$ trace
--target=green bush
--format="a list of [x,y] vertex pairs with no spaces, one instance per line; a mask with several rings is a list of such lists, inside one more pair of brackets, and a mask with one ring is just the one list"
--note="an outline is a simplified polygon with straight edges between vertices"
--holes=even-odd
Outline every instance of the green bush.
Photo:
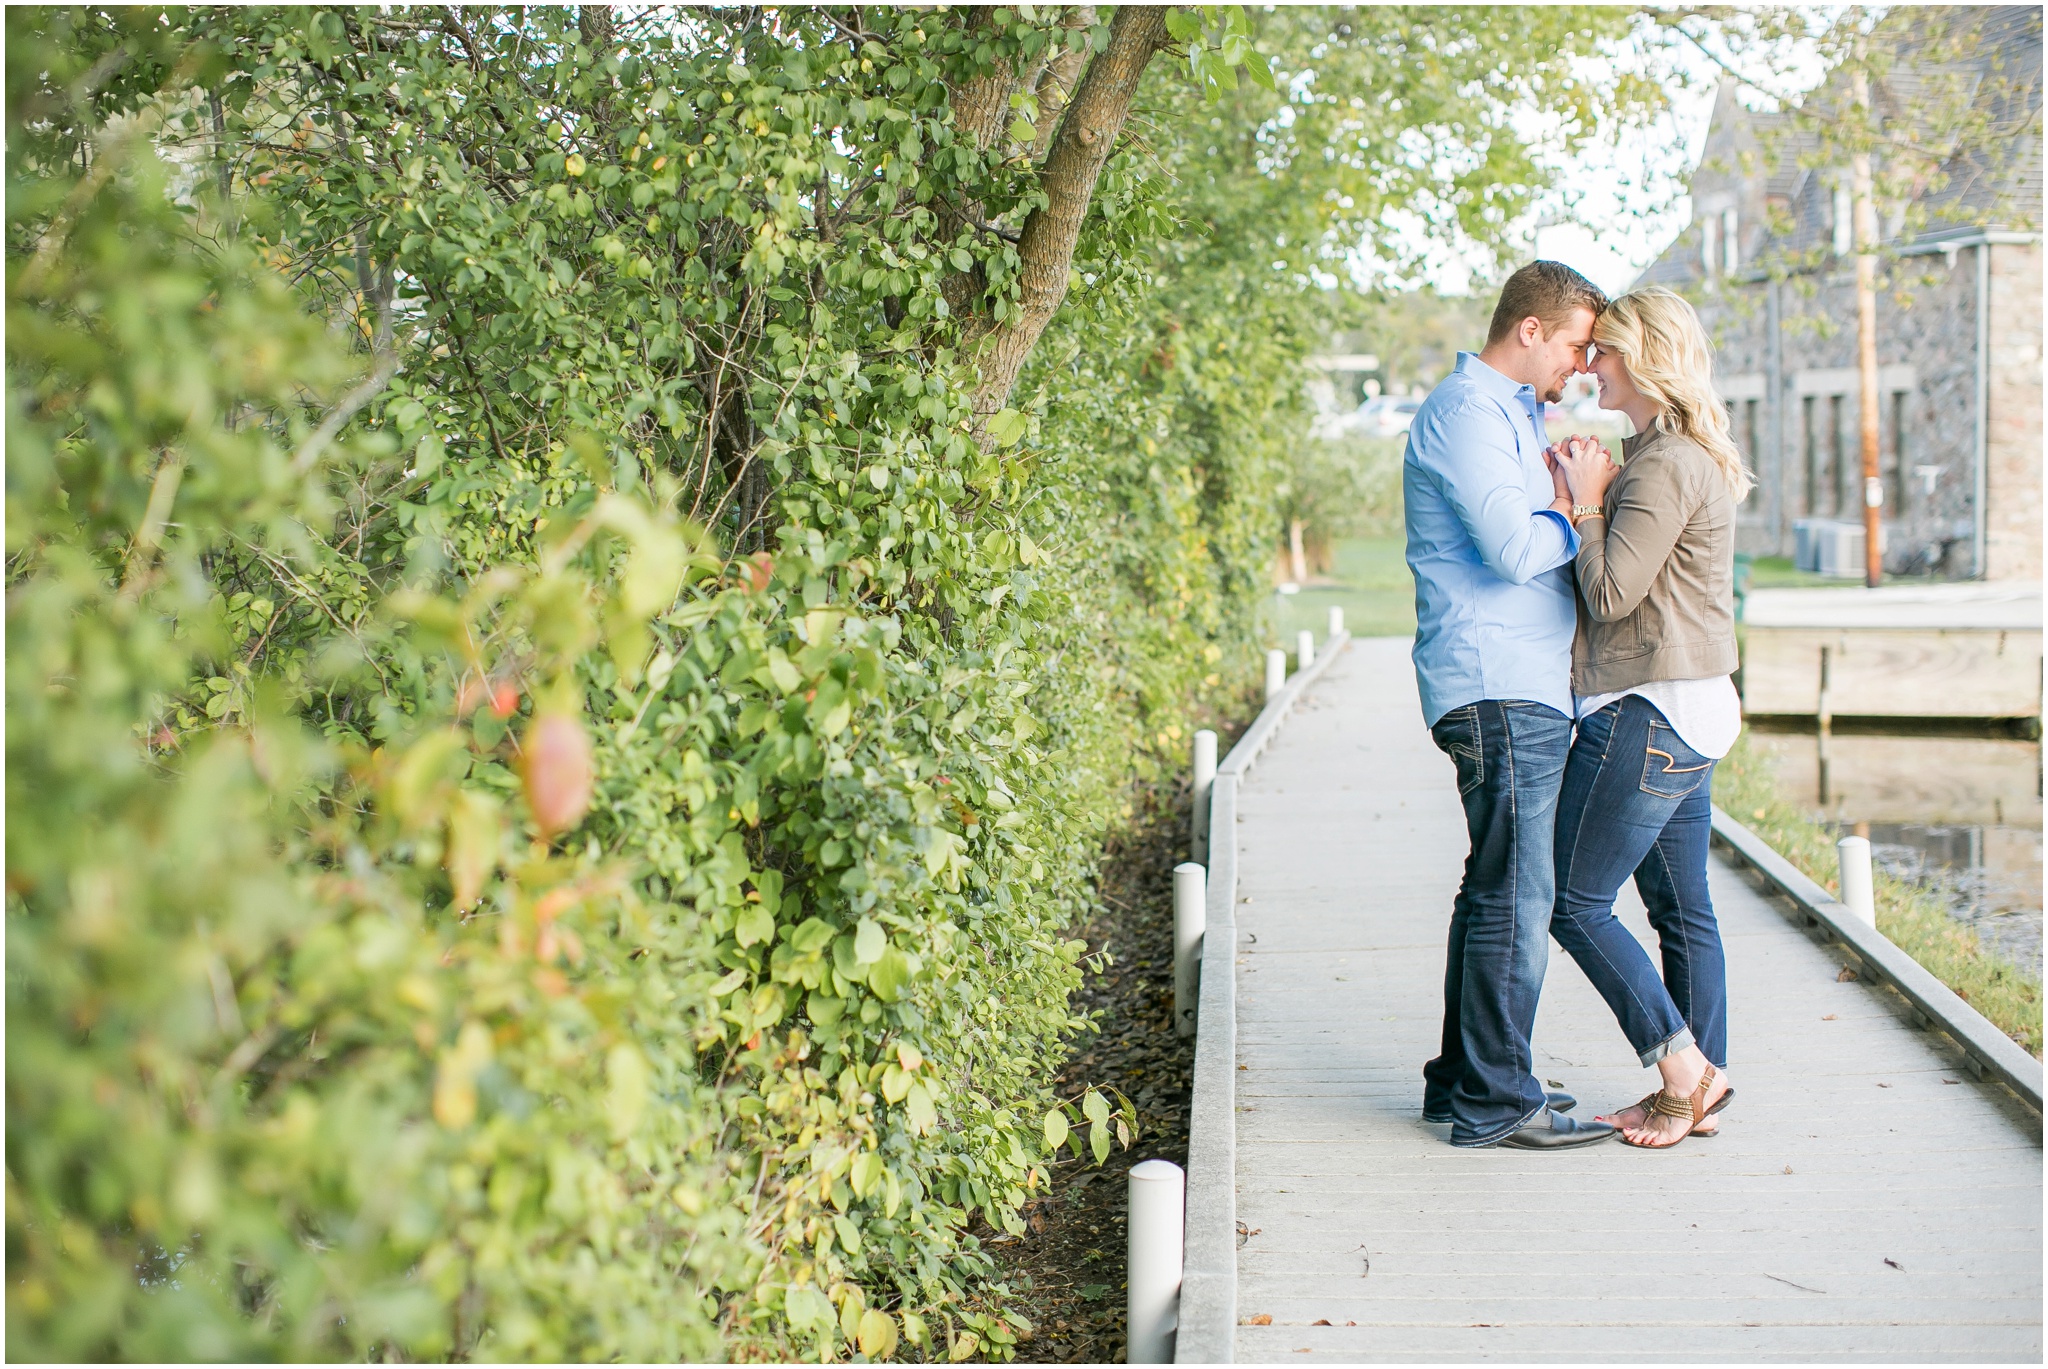
[[[1108,36],[1039,11],[584,10],[14,9],[8,15],[8,1332],[17,1358],[1007,1356],[1019,1326],[981,1293],[978,1231],[1007,1229],[1050,1165],[1130,1144],[1136,1113],[1110,1093],[1052,1098],[1097,856],[1137,780],[1178,764],[1191,729],[1249,701],[1260,581],[1282,525],[1274,493],[1301,420],[1297,367],[1329,308],[1316,263],[1398,195],[1433,186],[1476,233],[1497,222],[1476,181],[1527,170],[1491,117],[1608,22],[1552,16],[1415,64],[1431,21],[1401,12],[1369,41],[1317,14],[1262,20],[1267,48],[1320,42],[1488,157],[1383,176],[1365,160],[1273,162],[1277,102],[1298,103],[1302,138],[1356,124],[1354,108],[1234,80],[1253,42],[1242,14],[1175,18],[1201,84],[1159,63],[1141,93],[1164,135],[1126,143],[1096,185],[1064,307],[1004,408],[983,407],[973,341],[1022,299],[1016,229],[1045,198],[1029,146],[1054,92],[1018,98],[1006,136],[962,137],[955,105],[980,81],[1100,50]],[[1529,77],[1481,82],[1505,50]]]

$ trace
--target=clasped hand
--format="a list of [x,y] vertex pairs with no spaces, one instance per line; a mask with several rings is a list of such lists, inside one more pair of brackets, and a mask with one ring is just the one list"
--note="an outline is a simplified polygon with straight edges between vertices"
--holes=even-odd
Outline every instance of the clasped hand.
[[1552,475],[1555,499],[1571,506],[1597,506],[1602,504],[1606,490],[1617,472],[1609,451],[1593,437],[1574,435],[1545,450],[1545,462]]

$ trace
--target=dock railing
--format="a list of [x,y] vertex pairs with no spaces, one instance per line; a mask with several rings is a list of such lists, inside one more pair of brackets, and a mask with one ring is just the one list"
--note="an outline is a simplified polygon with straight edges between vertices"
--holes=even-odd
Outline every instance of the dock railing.
[[1790,904],[1793,919],[1830,942],[1840,942],[1857,962],[1862,978],[1891,986],[1904,998],[1916,1025],[1941,1029],[1957,1044],[1971,1073],[1996,1078],[2038,1112],[2042,1109],[2043,1065],[1893,942],[1814,881],[1749,828],[1716,806],[1712,814],[1712,836]]
[[1207,831],[1208,862],[1186,1188],[1183,1265],[1174,1361],[1181,1363],[1228,1363],[1234,1359],[1237,1300],[1235,1039],[1236,1011],[1237,794],[1239,785],[1308,687],[1341,655],[1351,636],[1338,628],[1306,667],[1283,683],[1217,769],[1210,791]]

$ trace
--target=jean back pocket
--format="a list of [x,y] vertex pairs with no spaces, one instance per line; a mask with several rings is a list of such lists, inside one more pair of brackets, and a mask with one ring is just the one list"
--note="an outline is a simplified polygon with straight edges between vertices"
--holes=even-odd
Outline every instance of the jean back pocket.
[[1701,755],[1686,744],[1669,724],[1652,721],[1649,725],[1641,783],[1642,792],[1669,798],[1682,798],[1692,793],[1711,771],[1715,761]]

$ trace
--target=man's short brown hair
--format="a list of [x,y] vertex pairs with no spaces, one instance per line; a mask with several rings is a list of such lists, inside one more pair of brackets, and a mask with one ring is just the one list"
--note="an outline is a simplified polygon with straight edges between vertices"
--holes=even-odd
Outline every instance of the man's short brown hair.
[[1564,324],[1578,308],[1589,309],[1597,318],[1609,302],[1602,291],[1577,271],[1557,261],[1537,260],[1513,272],[1504,285],[1490,323],[1487,345],[1492,346],[1513,334],[1525,318],[1537,317],[1546,338]]

